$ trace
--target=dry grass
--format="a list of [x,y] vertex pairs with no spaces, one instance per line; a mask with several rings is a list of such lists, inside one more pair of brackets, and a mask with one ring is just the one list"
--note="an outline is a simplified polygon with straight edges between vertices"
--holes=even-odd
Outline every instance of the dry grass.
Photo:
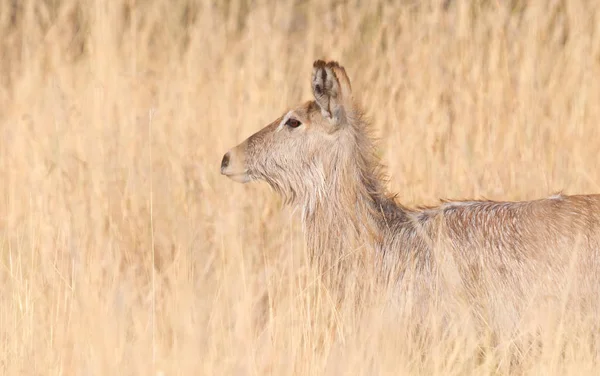
[[418,336],[414,323],[374,294],[362,306],[333,305],[330,293],[307,260],[298,218],[263,184],[238,185],[219,175],[219,163],[224,152],[301,100],[310,98],[310,67],[315,58],[336,58],[344,64],[381,140],[381,152],[392,176],[391,187],[405,204],[433,204],[440,198],[531,199],[562,190],[567,193],[600,192],[600,79],[600,5],[591,1],[486,1],[474,6],[470,1],[450,1],[446,10],[441,3],[378,1],[360,5],[320,1],[265,1],[229,0],[221,3],[182,1],[4,0],[0,5],[0,344],[0,373],[9,375],[248,374],[411,374],[440,375],[521,372],[527,374],[593,374],[600,366],[594,339],[598,317],[585,320],[570,312],[540,312],[539,346],[516,349],[508,342],[484,352],[488,339],[461,328],[460,323],[443,325],[428,317],[434,337]]

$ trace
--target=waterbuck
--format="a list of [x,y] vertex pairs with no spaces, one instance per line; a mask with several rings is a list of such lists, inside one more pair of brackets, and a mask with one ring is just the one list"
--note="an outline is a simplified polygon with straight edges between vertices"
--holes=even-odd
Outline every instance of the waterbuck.
[[311,83],[314,99],[291,110],[225,154],[221,164],[221,173],[236,181],[244,183],[256,180],[264,180],[290,203],[300,208],[309,249],[318,256],[329,255],[334,258],[362,247],[381,257],[387,276],[394,269],[398,286],[410,281],[430,294],[433,290],[457,292],[472,302],[486,305],[493,309],[510,304],[511,312],[532,302],[532,296],[560,296],[566,289],[576,285],[591,293],[595,292],[598,283],[600,251],[600,195],[556,195],[546,199],[516,202],[472,201],[446,202],[437,207],[410,209],[399,204],[393,195],[386,191],[381,164],[374,150],[374,145],[361,110],[354,101],[350,81],[344,69],[336,62],[314,61]]

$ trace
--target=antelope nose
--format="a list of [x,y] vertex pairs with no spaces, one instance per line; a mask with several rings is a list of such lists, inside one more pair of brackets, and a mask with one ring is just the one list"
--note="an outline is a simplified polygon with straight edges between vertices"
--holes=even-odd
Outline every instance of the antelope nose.
[[221,163],[221,172],[223,175],[225,170],[228,166],[230,161],[230,154],[228,151],[224,156]]

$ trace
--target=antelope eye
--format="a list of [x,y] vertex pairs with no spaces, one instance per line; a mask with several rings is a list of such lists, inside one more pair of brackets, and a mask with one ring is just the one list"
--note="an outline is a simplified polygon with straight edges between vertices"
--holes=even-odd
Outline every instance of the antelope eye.
[[287,120],[286,125],[292,128],[296,128],[300,126],[301,124],[301,122],[300,121],[296,119],[291,118]]

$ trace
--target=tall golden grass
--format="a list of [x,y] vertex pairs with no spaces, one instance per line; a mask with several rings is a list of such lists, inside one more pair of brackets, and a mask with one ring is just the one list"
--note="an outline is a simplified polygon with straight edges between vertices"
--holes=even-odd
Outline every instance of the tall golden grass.
[[[179,375],[266,374],[433,375],[518,373],[529,374],[592,374],[600,368],[595,339],[597,322],[570,313],[539,311],[536,346],[516,347],[509,340],[485,350],[488,339],[456,324],[444,325],[429,317],[433,338],[420,337],[415,323],[375,293],[360,306],[334,304],[331,293],[307,258],[299,221],[264,184],[238,185],[219,175],[219,163],[224,152],[302,100],[309,99],[312,61],[318,58],[337,59],[344,65],[380,139],[380,152],[392,178],[390,187],[406,205],[433,204],[440,198],[532,199],[561,191],[572,193],[600,192],[600,3],[589,1],[376,1],[368,2],[310,1],[26,0],[19,2],[4,0],[0,6],[0,371],[8,375]],[[355,270],[357,278],[370,270]]]

